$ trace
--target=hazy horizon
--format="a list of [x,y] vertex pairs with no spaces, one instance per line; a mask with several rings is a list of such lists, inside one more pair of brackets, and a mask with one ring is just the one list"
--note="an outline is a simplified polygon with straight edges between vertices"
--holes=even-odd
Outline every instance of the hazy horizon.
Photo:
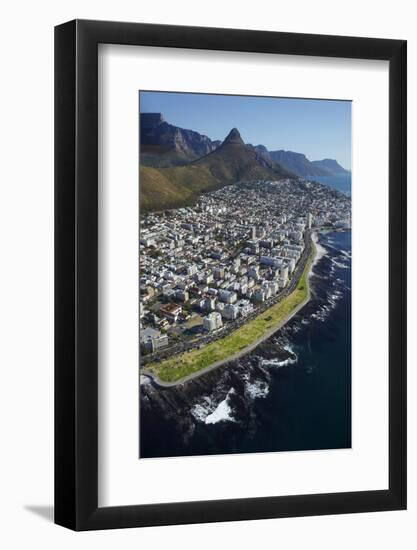
[[286,150],[305,154],[309,160],[335,159],[346,169],[351,170],[351,101],[341,100],[263,97],[171,92],[140,91],[140,112],[160,112],[167,122],[179,127],[196,131],[214,140],[223,140],[234,126],[238,129],[244,142],[254,145],[264,145],[269,150]]

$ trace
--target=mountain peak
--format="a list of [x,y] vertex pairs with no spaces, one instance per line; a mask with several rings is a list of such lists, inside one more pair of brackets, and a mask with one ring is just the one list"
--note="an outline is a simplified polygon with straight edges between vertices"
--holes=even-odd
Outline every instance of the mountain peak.
[[225,144],[240,144],[244,145],[244,143],[239,132],[237,128],[233,128],[229,133],[223,142],[223,146]]

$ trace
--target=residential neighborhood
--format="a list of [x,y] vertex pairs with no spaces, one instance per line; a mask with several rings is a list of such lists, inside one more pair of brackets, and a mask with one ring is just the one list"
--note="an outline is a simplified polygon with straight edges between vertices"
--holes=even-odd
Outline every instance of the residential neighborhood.
[[306,236],[316,229],[331,228],[349,229],[351,222],[351,199],[335,189],[300,178],[273,181],[265,180],[237,183],[200,196],[198,202],[192,206],[141,215],[140,228],[140,338],[142,357],[152,356],[155,360],[161,353],[181,350],[182,344],[198,346],[226,334],[233,328],[242,324],[281,299],[293,278],[306,246]]

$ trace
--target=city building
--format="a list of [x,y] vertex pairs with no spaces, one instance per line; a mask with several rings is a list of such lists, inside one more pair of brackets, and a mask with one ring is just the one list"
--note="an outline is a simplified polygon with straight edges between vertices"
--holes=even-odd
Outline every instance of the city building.
[[182,307],[179,305],[171,303],[168,303],[160,308],[159,313],[165,317],[168,321],[173,322],[173,323],[177,321],[178,317],[182,310]]
[[168,336],[155,329],[148,327],[140,331],[140,342],[142,351],[151,353],[168,345]]
[[213,311],[205,317],[204,316],[203,323],[203,327],[205,331],[210,332],[217,329],[221,328],[223,325],[222,321],[222,317],[220,313],[216,311]]
[[261,256],[260,259],[260,263],[263,265],[271,266],[272,267],[277,268],[281,266],[283,262],[282,259],[274,257],[268,256]]
[[235,305],[229,304],[227,306],[226,304],[224,308],[221,312],[222,317],[229,320],[233,320],[237,318],[239,312],[239,308]]
[[218,295],[220,300],[225,303],[232,304],[237,301],[237,296],[236,292],[231,291],[221,289],[223,290],[220,290]]

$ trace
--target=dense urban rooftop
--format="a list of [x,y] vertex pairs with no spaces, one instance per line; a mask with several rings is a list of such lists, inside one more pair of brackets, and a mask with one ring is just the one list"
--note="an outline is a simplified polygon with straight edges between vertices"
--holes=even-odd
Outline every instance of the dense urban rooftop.
[[327,227],[350,228],[351,199],[330,187],[298,178],[275,181],[240,182],[201,196],[195,206],[144,215],[140,227],[140,321],[142,357],[151,354],[155,357],[167,350],[179,351],[183,343],[192,342],[198,345],[231,330],[233,326],[253,317],[270,303],[276,303],[291,281],[304,250],[306,230]]

